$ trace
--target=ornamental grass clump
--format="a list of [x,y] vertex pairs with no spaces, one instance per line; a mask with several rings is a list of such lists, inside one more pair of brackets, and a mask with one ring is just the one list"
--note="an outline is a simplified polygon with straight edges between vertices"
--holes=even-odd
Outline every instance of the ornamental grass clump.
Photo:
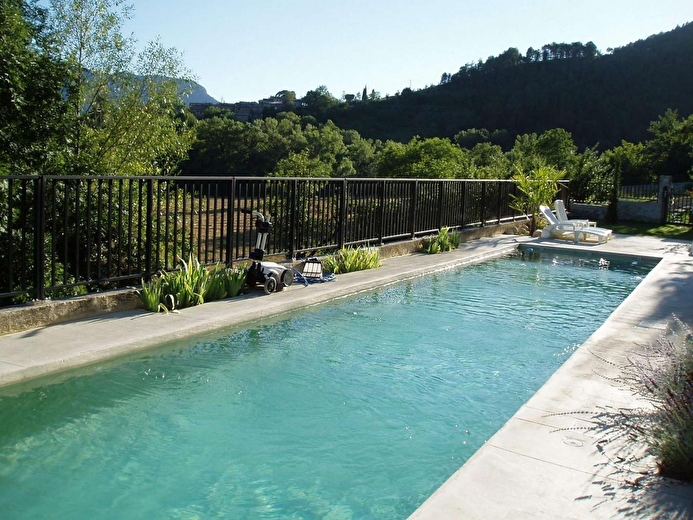
[[379,251],[375,248],[368,248],[362,247],[358,248],[346,247],[341,249],[333,255],[325,257],[322,261],[323,267],[326,272],[337,274],[342,274],[357,271],[375,268],[380,266],[380,258]]
[[149,281],[142,281],[142,287],[137,293],[145,310],[152,312],[161,312],[159,311],[169,312],[167,306],[162,303],[164,296],[162,280],[159,276],[155,276]]
[[450,251],[459,247],[460,239],[459,234],[455,232],[450,232],[449,228],[442,227],[437,235],[424,238],[421,244],[421,251],[430,254],[435,254]]
[[208,269],[190,256],[188,261],[181,260],[182,266],[180,270],[169,272],[161,272],[147,282],[142,281],[142,288],[137,293],[145,309],[152,312],[168,312],[204,303],[238,295],[245,283],[246,277],[246,268],[231,268],[218,264],[212,268]]
[[643,406],[613,410],[608,409],[592,415],[591,421],[594,426],[585,429],[601,432],[600,444],[624,437],[633,441],[644,443],[656,461],[660,476],[693,482],[693,334],[680,320],[675,318],[673,324],[652,344],[630,359],[627,365],[622,367],[623,373],[616,381],[624,385],[628,391],[641,399]]
[[656,458],[661,475],[686,481],[693,482],[693,336],[688,328],[677,319],[666,335],[662,335],[659,339],[646,353],[631,361],[625,379],[636,393],[652,403],[654,409],[644,416],[641,424],[633,423],[630,427],[641,434]]

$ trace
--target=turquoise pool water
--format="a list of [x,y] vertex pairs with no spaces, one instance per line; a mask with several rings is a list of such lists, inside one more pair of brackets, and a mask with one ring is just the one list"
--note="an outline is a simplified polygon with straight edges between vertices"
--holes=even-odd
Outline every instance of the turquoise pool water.
[[[90,373],[0,398],[0,509],[2,518],[405,518],[481,446],[542,384],[634,288],[653,265],[599,261],[525,252],[420,278],[223,334],[172,345],[121,364],[96,367]],[[581,319],[561,319],[563,307]]]

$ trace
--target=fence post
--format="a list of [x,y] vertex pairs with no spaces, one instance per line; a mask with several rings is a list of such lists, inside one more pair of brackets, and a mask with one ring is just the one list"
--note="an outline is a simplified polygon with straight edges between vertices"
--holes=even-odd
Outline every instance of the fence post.
[[290,196],[290,209],[289,248],[289,254],[291,259],[295,258],[296,244],[296,226],[297,224],[296,219],[297,209],[296,204],[297,200],[298,180],[294,179],[291,183]]
[[236,178],[232,177],[230,184],[230,190],[228,187],[229,182],[227,182],[227,219],[226,242],[226,264],[229,268],[233,266],[233,251],[234,221],[235,206],[236,186]]
[[418,188],[419,184],[418,180],[412,180],[412,186],[413,192],[411,197],[412,203],[410,213],[410,230],[411,238],[414,239],[416,235],[416,213],[418,194]]
[[670,202],[673,189],[672,176],[668,175],[662,175],[659,180],[658,191],[658,197],[657,201],[660,206],[660,224],[666,224],[668,220],[670,207]]
[[339,218],[338,247],[341,251],[345,246],[346,238],[346,216],[347,212],[346,203],[346,197],[348,186],[348,182],[345,177],[342,181],[342,187],[340,195],[339,210]]
[[564,203],[565,208],[569,211],[570,210],[569,199],[569,180],[561,180],[559,182],[560,192],[559,196]]
[[146,180],[147,192],[146,208],[147,219],[145,245],[146,243],[145,258],[145,268],[147,280],[152,274],[153,237],[153,179],[149,178]]
[[462,207],[462,211],[461,228],[465,227],[467,223],[467,218],[466,211],[467,207],[466,202],[468,190],[468,181],[463,179]]
[[379,192],[378,196],[379,200],[379,209],[378,213],[379,223],[379,245],[383,244],[384,235],[385,217],[385,191],[386,181],[382,180],[379,184]]
[[443,215],[444,199],[446,183],[447,181],[443,180],[439,180],[439,187],[438,210],[438,227],[437,225],[439,231],[444,227],[443,222]]
[[35,220],[35,256],[34,260],[35,272],[35,278],[34,297],[39,300],[45,299],[45,214],[44,209],[45,187],[46,183],[44,175],[40,175],[35,184],[35,189],[36,193],[35,200],[34,216]]
[[482,181],[481,186],[481,195],[480,218],[480,227],[484,227],[485,223],[486,198],[486,188],[487,182]]
[[498,201],[497,212],[497,224],[501,224],[502,206],[502,193],[503,181],[498,180],[500,181],[497,181]]

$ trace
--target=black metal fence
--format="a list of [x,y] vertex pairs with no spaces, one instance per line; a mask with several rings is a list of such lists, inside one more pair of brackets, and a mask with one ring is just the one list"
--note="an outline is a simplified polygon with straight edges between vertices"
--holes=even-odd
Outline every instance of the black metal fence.
[[669,196],[666,220],[666,224],[689,225],[693,225],[693,185],[687,183],[680,185],[675,185]]
[[510,208],[511,196],[517,193],[515,182],[500,180],[320,179],[225,177],[155,177],[13,176],[0,178],[0,304],[96,291],[133,284],[160,271],[176,269],[181,259],[196,258],[203,264],[223,263],[228,265],[247,259],[254,246],[254,219],[239,211],[240,207],[271,215],[273,224],[266,253],[294,258],[354,245],[377,244],[429,234],[445,227],[460,229],[510,221],[522,216]]
[[659,194],[659,183],[650,183],[652,184],[620,186],[619,193],[619,200],[628,200],[644,202],[649,201],[657,201]]

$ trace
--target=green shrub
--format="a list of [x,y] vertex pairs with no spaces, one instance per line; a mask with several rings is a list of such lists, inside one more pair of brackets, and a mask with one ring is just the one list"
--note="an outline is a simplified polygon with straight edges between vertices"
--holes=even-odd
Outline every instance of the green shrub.
[[361,247],[359,248],[347,247],[343,248],[333,255],[325,257],[322,262],[324,270],[335,274],[340,274],[380,267],[380,257],[378,249]]
[[187,263],[181,259],[182,268],[180,270],[167,273],[163,278],[163,292],[172,296],[175,307],[180,309],[204,303],[204,294],[206,289],[208,274],[207,270],[197,259],[193,259],[191,254]]
[[142,288],[137,293],[145,309],[154,312],[166,312],[238,295],[245,282],[247,272],[245,268],[228,268],[220,264],[208,269],[191,256],[187,262],[181,260],[182,267],[179,271],[162,272],[147,282],[142,281]]
[[640,426],[645,441],[657,458],[660,472],[664,476],[693,482],[693,337],[690,331],[677,319],[677,327],[671,334],[664,336],[640,359],[632,361],[628,371],[628,378],[631,388],[653,404],[653,410]]
[[226,279],[227,281],[226,267],[222,265],[218,264],[207,271],[207,279],[204,287],[203,300],[206,302],[216,301],[224,298],[227,294]]
[[618,379],[629,391],[644,400],[644,405],[634,408],[608,409],[591,415],[592,426],[584,429],[600,432],[603,442],[624,437],[643,442],[655,458],[661,475],[667,477],[693,482],[693,337],[690,330],[676,318],[674,324],[659,339],[642,352],[631,358]]
[[450,251],[459,247],[460,239],[459,234],[455,232],[450,232],[448,227],[443,227],[436,236],[427,237],[422,240],[421,247],[421,251],[426,253],[433,254]]
[[146,282],[142,279],[142,288],[136,291],[145,309],[151,312],[168,311],[167,307],[162,302],[164,296],[162,279],[156,275],[150,281]]
[[238,295],[245,284],[247,273],[247,268],[225,268],[224,271],[226,294],[230,297],[234,297]]

